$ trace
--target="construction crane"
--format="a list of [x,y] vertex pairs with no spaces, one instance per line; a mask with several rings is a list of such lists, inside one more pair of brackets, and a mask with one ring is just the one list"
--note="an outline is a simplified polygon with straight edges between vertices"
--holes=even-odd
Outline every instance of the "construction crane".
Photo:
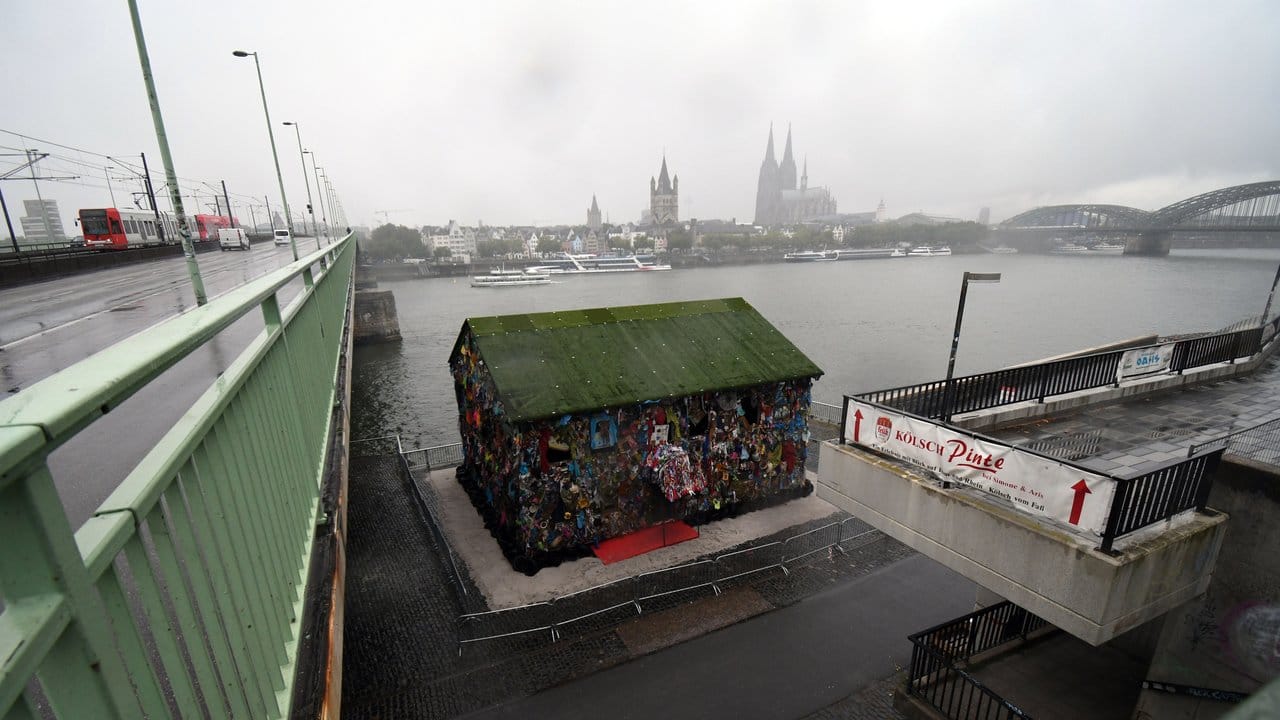
[[374,211],[375,216],[381,216],[384,224],[389,224],[389,215],[393,213],[411,212],[413,210],[405,209],[393,209],[391,210],[380,210]]

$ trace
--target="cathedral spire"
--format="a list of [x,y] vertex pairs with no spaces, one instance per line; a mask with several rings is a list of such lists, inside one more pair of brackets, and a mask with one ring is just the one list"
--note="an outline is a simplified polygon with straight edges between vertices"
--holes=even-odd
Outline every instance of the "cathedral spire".
[[773,133],[773,126],[771,122],[769,130],[767,147],[764,162],[773,164],[776,168],[777,161],[775,156]]
[[664,151],[660,173],[658,179],[658,190],[661,192],[670,192],[671,185]]
[[803,190],[807,189],[807,155],[806,155],[803,162],[803,169],[801,177],[800,185],[800,189]]
[[781,163],[779,167],[779,180],[781,189],[786,190],[791,190],[796,189],[797,184],[796,171],[796,166],[794,159],[792,145],[791,129],[789,124],[788,129],[786,143]]

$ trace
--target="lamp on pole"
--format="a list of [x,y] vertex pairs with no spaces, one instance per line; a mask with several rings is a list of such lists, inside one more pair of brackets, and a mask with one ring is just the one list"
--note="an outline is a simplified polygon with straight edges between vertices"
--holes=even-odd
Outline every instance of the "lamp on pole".
[[272,152],[274,164],[282,197],[282,204],[284,208],[286,224],[290,231],[290,244],[294,261],[298,260],[298,253],[293,232],[294,228],[286,195],[271,123],[265,92],[265,88],[262,78],[258,53],[239,50],[234,50],[233,56],[241,58],[253,55],[257,72]]
[[[313,151],[302,150],[304,155],[311,155],[315,177],[317,185],[317,191],[318,199],[322,199],[322,187],[320,183],[319,168]],[[320,204],[322,220],[325,228],[325,236],[328,241],[329,237],[329,225],[328,218],[324,204],[321,200]]]
[[109,192],[111,199],[112,207],[116,207],[116,202],[109,172],[111,169],[115,169],[114,166],[108,165],[104,167],[104,176],[108,185]]
[[135,39],[144,81],[152,114],[153,124],[165,171],[166,181],[170,194],[170,199],[196,301],[201,306],[207,304],[207,298],[191,238],[190,230],[180,195],[180,190],[172,159],[150,65],[136,0],[128,1]]
[[[321,248],[318,229],[315,224],[315,215],[310,186],[310,182],[307,176],[304,152],[300,137],[300,129],[299,124],[295,122],[286,121],[281,124],[288,126],[294,126],[297,139],[303,171],[305,185],[306,185],[308,198],[307,209],[311,216],[313,231],[315,234],[317,245],[317,250]],[[305,228],[305,215],[304,217],[304,230]]]
[[327,216],[331,222],[336,223],[337,218],[332,205],[331,196],[328,189],[328,177],[325,168],[316,166],[316,170],[320,177],[323,184],[319,187],[322,194],[322,202],[326,208],[326,212]]
[[999,283],[1001,279],[1001,273],[977,273],[965,272],[963,277],[951,347],[946,377],[944,393],[943,420],[947,423],[951,422],[952,413],[953,391],[952,381],[968,286],[971,283]]

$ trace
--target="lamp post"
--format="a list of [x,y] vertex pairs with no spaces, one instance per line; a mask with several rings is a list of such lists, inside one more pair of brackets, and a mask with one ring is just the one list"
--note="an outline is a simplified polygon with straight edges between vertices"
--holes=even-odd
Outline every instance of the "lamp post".
[[331,222],[337,223],[337,218],[333,208],[331,195],[328,186],[329,179],[325,168],[316,166],[316,171],[320,176],[322,184],[320,191],[322,195],[322,202],[325,206],[327,216]]
[[[313,151],[302,150],[304,155],[311,155],[315,177],[317,185],[316,190],[320,200],[322,198],[322,188],[319,177],[319,168]],[[324,222],[326,240],[330,239],[328,218],[324,204],[321,200],[320,204],[322,221]]]
[[977,273],[965,272],[963,277],[951,347],[946,377],[944,393],[943,419],[945,423],[950,423],[952,415],[953,390],[952,381],[968,286],[971,283],[1000,283],[1001,273]]
[[290,231],[290,245],[294,261],[299,257],[293,232],[294,228],[286,195],[276,147],[274,140],[274,135],[265,94],[265,88],[262,78],[258,53],[239,50],[234,50],[233,56],[241,58],[253,55],[257,72],[272,152],[274,164],[282,197],[282,204],[284,208],[286,224]]
[[[295,122],[285,121],[282,125],[294,127],[299,149],[303,172],[308,198],[307,209],[311,216],[312,226],[316,239],[318,250],[321,246],[318,229],[315,222],[315,214],[310,187],[310,183],[306,171],[304,151],[300,138],[300,129],[299,124]],[[305,215],[304,217],[304,230],[305,228]]]
[[180,190],[172,159],[150,65],[136,0],[129,0],[129,9],[142,72],[152,114],[153,124],[165,171],[166,181],[170,194],[170,199],[189,275],[197,304],[203,307],[208,301],[191,238],[190,230],[180,195]]
[[112,207],[116,207],[116,202],[109,172],[109,171],[115,167],[108,165],[104,167],[104,176],[108,185],[109,192],[112,204]]

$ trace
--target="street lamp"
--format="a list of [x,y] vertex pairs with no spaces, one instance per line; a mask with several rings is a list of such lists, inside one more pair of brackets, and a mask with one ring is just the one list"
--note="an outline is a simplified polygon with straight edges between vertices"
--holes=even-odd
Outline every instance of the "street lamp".
[[[322,188],[319,178],[319,168],[314,155],[312,151],[303,150],[303,155],[311,155],[315,177],[317,184],[317,194],[322,200]],[[322,218],[326,240],[330,240],[329,231],[329,223],[324,203],[321,200],[320,205]]]
[[294,261],[298,260],[298,253],[293,232],[294,228],[287,200],[272,127],[261,72],[258,53],[239,50],[234,50],[233,56],[241,58],[253,55],[257,72],[272,152],[275,167],[282,198],[287,226],[290,230],[290,244]]
[[[317,244],[317,249],[321,248],[318,230],[315,225],[315,216],[310,187],[309,180],[306,172],[304,152],[300,138],[300,129],[298,123],[287,121],[281,123],[286,126],[293,126],[295,130],[300,154],[300,160],[302,164],[304,177],[304,183],[306,184],[308,201],[307,206],[308,211],[311,215],[313,230]],[[305,229],[305,215],[304,217],[304,231]]]
[[952,381],[968,286],[971,283],[1000,283],[1001,273],[977,273],[965,272],[963,277],[951,347],[944,392],[943,420],[947,423],[951,422],[953,392]]
[[113,189],[109,172],[111,169],[115,169],[115,166],[106,165],[108,166],[104,166],[104,176],[108,185],[109,192],[111,199],[112,207],[117,207]]

